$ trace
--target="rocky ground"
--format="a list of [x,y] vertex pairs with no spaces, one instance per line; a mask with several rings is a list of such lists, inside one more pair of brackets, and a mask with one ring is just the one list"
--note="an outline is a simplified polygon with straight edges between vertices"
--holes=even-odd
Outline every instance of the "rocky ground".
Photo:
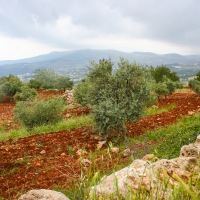
[[[16,141],[8,140],[10,141],[0,143],[0,195],[6,199],[16,199],[19,195],[28,191],[29,190],[38,188],[51,189],[57,184],[66,188],[71,184],[79,177],[81,168],[80,163],[80,153],[78,150],[83,149],[87,152],[94,151],[96,148],[99,141],[99,138],[95,136],[92,127],[84,127],[68,131],[61,131],[54,133],[46,133],[25,138],[19,139]],[[135,123],[127,125],[129,134],[131,136],[143,134],[148,130],[154,129],[159,126],[165,126],[176,121],[179,118],[185,115],[192,115],[198,110],[200,110],[200,97],[192,92],[187,93],[176,93],[160,101],[157,106],[162,107],[175,103],[176,107],[172,110],[159,114],[148,116],[141,119],[138,124]],[[9,103],[0,104],[0,124],[6,123],[8,127],[12,128],[13,118],[12,110],[15,104],[7,102]],[[112,161],[106,154],[103,163],[97,160],[98,167],[112,168],[115,162],[126,163],[128,159],[112,153]],[[80,108],[76,108],[66,112],[65,116],[88,114],[90,112],[86,109]],[[50,92],[42,94],[44,98],[49,97],[54,94]]]

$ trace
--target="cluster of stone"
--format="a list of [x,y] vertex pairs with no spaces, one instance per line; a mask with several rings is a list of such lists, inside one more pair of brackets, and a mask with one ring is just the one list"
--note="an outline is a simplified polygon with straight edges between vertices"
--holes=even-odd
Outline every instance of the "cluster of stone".
[[[183,146],[181,149],[179,157],[170,160],[164,159],[160,160],[151,154],[147,155],[141,159],[134,160],[131,165],[116,172],[108,176],[103,177],[100,181],[98,185],[93,186],[90,190],[90,196],[102,197],[106,199],[117,194],[122,196],[126,199],[132,195],[133,197],[139,190],[146,191],[152,199],[159,199],[158,196],[163,197],[163,199],[169,199],[172,192],[173,188],[179,185],[180,179],[186,182],[192,177],[196,174],[198,175],[200,173],[200,169],[198,163],[200,159],[200,134],[196,139],[195,143]],[[166,188],[166,182],[168,186]]]
[[64,99],[67,101],[67,105],[73,105],[74,103],[73,94],[73,90],[66,90],[63,95]]

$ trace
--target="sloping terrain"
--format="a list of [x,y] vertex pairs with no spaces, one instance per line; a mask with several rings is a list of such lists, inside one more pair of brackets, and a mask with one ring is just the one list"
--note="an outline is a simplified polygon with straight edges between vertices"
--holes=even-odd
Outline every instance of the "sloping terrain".
[[[80,157],[77,153],[78,150],[83,149],[89,152],[95,150],[100,139],[94,135],[93,127],[83,127],[69,131],[61,131],[53,133],[44,133],[40,135],[36,135],[14,141],[10,140],[5,142],[0,142],[0,195],[6,199],[16,199],[20,194],[32,189],[39,188],[52,189],[56,184],[68,189],[70,184],[74,183],[79,176],[83,168],[79,159]],[[187,93],[176,93],[162,100],[158,103],[158,107],[163,107],[175,103],[176,107],[169,111],[159,114],[147,116],[141,119],[138,124],[127,124],[129,135],[132,136],[143,134],[148,130],[154,129],[159,126],[166,126],[169,124],[173,123],[179,118],[185,115],[191,115],[198,110],[200,110],[200,97],[192,92]],[[112,159],[105,153],[103,162],[97,158],[97,164],[99,167],[112,168],[115,162],[127,162],[127,158],[111,153]],[[7,103],[2,111],[1,109],[0,122],[1,124],[4,119],[12,121],[12,110],[14,106],[12,103]],[[72,112],[74,115],[74,108]]]

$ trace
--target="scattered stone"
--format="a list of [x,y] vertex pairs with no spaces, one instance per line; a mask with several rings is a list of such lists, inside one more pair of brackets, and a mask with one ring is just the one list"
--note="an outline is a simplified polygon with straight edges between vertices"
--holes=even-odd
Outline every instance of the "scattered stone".
[[188,115],[191,116],[195,114],[195,112],[193,111],[188,111]]
[[66,118],[70,118],[71,117],[71,113],[70,115],[69,113],[65,115]]
[[158,106],[154,105],[152,105],[153,110],[154,109],[158,109]]
[[129,149],[126,149],[124,150],[122,155],[124,156],[122,157],[128,157],[132,155],[133,155],[133,151],[132,150],[128,148]]
[[84,150],[80,149],[76,152],[76,155],[81,157],[88,154],[88,152]]
[[64,152],[59,155],[63,156],[66,156],[66,154]]
[[81,164],[85,165],[84,166],[84,167],[88,167],[92,164],[90,160],[86,159],[81,159]]
[[142,159],[142,160],[147,161],[149,161],[154,162],[160,160],[153,154],[149,154],[145,155]]
[[99,141],[97,145],[97,150],[100,150],[105,143],[106,145],[106,141]]
[[200,150],[200,148],[194,144],[188,144],[190,145],[186,145],[182,147],[180,152],[180,156],[187,157],[195,157],[199,156]]
[[[116,197],[115,194],[117,193],[121,195],[125,198],[128,196],[134,197],[133,195],[137,193],[138,190],[145,190],[150,195],[150,199],[157,199],[154,195],[162,196],[162,199],[170,199],[171,192],[173,187],[180,185],[176,178],[176,176],[180,177],[182,180],[187,182],[191,177],[195,179],[194,172],[197,176],[200,172],[200,168],[198,164],[200,156],[198,152],[199,152],[200,148],[200,134],[196,140],[194,144],[191,144],[181,147],[180,157],[169,160],[165,159],[162,159],[155,162],[148,162],[152,160],[150,159],[156,158],[153,154],[149,154],[145,156],[140,160],[138,159],[133,161],[131,165],[116,172],[108,176],[103,177],[100,181],[98,185],[91,187],[90,192],[90,196],[96,195],[96,198],[100,197],[104,199],[108,198],[108,200],[111,195],[115,195],[112,197]],[[124,153],[126,155],[130,155],[132,150],[126,149]],[[166,179],[170,186],[166,188]]]
[[39,153],[41,154],[45,154],[46,152],[47,151],[43,150]]
[[110,148],[110,151],[113,153],[119,153],[119,151],[120,149],[116,147],[112,147],[114,148]]
[[52,190],[38,189],[40,190],[31,190],[25,194],[20,197],[19,200],[70,200],[70,199],[66,197],[63,193],[54,191]]

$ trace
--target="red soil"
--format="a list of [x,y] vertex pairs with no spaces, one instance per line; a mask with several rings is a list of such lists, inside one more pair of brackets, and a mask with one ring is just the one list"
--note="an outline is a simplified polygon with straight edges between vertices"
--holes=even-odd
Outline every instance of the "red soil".
[[[95,137],[92,127],[83,127],[69,131],[61,131],[54,133],[45,133],[41,135],[36,135],[14,141],[10,140],[5,142],[0,142],[0,195],[6,199],[16,199],[21,194],[31,189],[40,188],[50,189],[55,185],[59,185],[67,189],[80,175],[80,163],[76,154],[77,149],[85,149],[87,152],[95,150],[98,142],[98,137]],[[191,92],[189,93],[177,93],[170,96],[166,99],[162,99],[158,104],[159,108],[170,104],[175,103],[176,107],[172,110],[160,114],[148,116],[141,119],[138,124],[127,124],[128,131],[131,136],[142,134],[146,131],[161,126],[165,126],[176,121],[179,118],[185,115],[192,114],[190,112],[196,111],[200,109],[200,97]],[[112,161],[106,153],[105,154],[103,163],[100,158],[97,158],[98,165],[107,169],[113,167],[115,162],[127,162],[126,158],[123,158],[118,155],[112,155],[113,159]],[[0,104],[0,124],[5,120],[12,121],[12,110],[15,104],[11,103],[7,103],[3,104]],[[65,115],[78,115],[90,112],[81,108],[76,108],[66,112]],[[46,94],[45,98],[50,95],[51,94]]]

